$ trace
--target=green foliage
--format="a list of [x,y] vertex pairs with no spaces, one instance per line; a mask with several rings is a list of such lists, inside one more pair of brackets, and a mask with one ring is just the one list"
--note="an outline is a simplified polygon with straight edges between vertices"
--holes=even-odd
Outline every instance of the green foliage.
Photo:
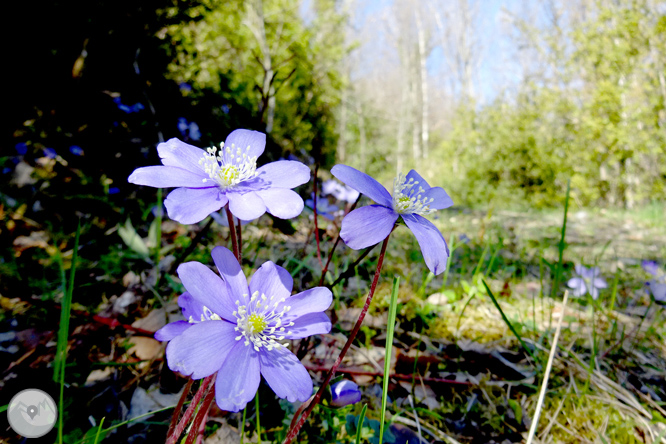
[[451,130],[438,148],[438,156],[448,161],[457,180],[451,182],[449,193],[472,205],[492,201],[546,207],[559,206],[566,187],[567,179],[571,177],[572,195],[579,205],[601,204],[632,207],[636,203],[662,197],[666,183],[666,165],[658,160],[666,150],[666,85],[663,72],[666,49],[663,14],[650,9],[645,1],[624,1],[617,4],[598,2],[589,19],[565,29],[539,30],[523,23],[524,33],[547,34],[534,44],[552,60],[551,74],[542,79],[524,81],[515,97],[497,99],[493,104],[479,109],[473,105],[463,106],[455,113]]
[[[336,138],[333,110],[338,103],[341,83],[337,67],[345,52],[343,37],[340,31],[343,16],[336,12],[334,0],[315,0],[312,5],[316,19],[306,24],[299,11],[299,2],[294,0],[230,1],[209,0],[189,9],[188,14],[192,20],[168,26],[164,37],[173,56],[169,76],[177,81],[190,83],[194,88],[192,94],[195,101],[201,98],[201,91],[212,91],[240,109],[231,109],[227,117],[219,107],[213,111],[222,122],[233,124],[229,120],[248,113],[262,123],[257,129],[267,132],[280,147],[276,150],[267,150],[270,156],[277,157],[306,152],[332,163]],[[177,6],[164,11],[165,15],[177,14]]]

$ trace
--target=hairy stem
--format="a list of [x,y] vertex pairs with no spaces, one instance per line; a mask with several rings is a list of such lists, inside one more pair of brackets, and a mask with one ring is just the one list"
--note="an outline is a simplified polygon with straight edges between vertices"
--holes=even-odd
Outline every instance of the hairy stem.
[[234,219],[228,205],[225,208],[227,216],[227,219],[230,231],[230,237],[231,237],[233,252],[240,265],[241,261],[241,256],[238,241],[238,237],[234,223]]
[[320,401],[324,391],[335,374],[336,371],[353,342],[359,331],[374,295],[380,274],[390,234],[383,242],[377,265],[376,270],[366,302],[352,331],[347,341],[343,347],[337,359],[329,371],[326,377],[309,406],[304,412],[294,427],[289,432],[282,444],[289,444],[293,441],[311,413]]
[[185,413],[173,431],[173,433],[167,436],[166,444],[175,444],[180,436],[183,432],[190,420],[201,400],[208,392],[211,386],[211,382],[215,377],[215,373],[205,378]]

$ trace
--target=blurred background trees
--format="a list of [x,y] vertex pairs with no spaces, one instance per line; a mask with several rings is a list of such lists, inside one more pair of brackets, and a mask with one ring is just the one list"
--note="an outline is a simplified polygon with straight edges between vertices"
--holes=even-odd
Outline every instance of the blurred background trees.
[[18,24],[8,55],[13,71],[2,157],[3,176],[17,184],[17,168],[30,178],[24,185],[39,195],[34,200],[67,207],[81,195],[127,196],[126,177],[134,167],[156,163],[155,143],[175,136],[201,147],[219,143],[233,128],[246,127],[269,133],[268,159],[292,155],[329,166],[342,161],[389,181],[397,171],[416,167],[433,183],[445,186],[460,205],[556,206],[562,201],[567,180],[571,178],[574,199],[581,205],[630,207],[664,199],[666,139],[666,2],[657,0],[552,0],[512,2],[501,0],[230,0],[124,2],[46,2],[39,9],[20,2],[12,5],[10,15]]

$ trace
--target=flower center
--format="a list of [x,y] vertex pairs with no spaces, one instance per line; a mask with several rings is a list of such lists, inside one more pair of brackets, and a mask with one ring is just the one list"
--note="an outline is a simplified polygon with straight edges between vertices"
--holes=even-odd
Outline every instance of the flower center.
[[[220,150],[217,154],[217,148],[213,147],[207,149],[203,157],[199,162],[204,168],[204,170],[215,183],[223,190],[231,188],[244,181],[254,178],[256,174],[256,156],[249,156],[249,146],[245,149],[238,148],[233,145],[225,147],[223,143],[220,146]],[[202,179],[205,184],[210,179]]]
[[421,187],[416,188],[419,182],[411,178],[407,181],[406,177],[400,174],[394,179],[393,210],[400,214],[412,214],[425,215],[435,212],[429,206],[435,199],[421,196],[426,191]]
[[236,317],[237,325],[234,329],[241,334],[234,338],[238,341],[244,338],[244,345],[252,345],[257,352],[263,347],[270,351],[274,348],[284,347],[288,344],[279,343],[289,332],[287,328],[293,326],[293,322],[283,322],[283,317],[292,307],[284,305],[278,310],[280,303],[284,302],[285,298],[278,299],[274,296],[269,297],[256,291],[252,295],[248,304],[242,306],[240,300],[235,301],[238,309],[232,313]]

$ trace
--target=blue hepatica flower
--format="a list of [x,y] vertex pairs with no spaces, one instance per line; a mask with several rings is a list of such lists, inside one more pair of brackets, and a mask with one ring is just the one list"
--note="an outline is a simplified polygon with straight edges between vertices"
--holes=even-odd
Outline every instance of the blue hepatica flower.
[[416,171],[412,170],[405,176],[399,175],[394,181],[394,192],[392,197],[385,187],[368,175],[346,165],[335,165],[330,172],[345,184],[374,200],[377,204],[359,208],[351,212],[343,219],[340,236],[351,249],[361,249],[381,242],[390,234],[400,216],[417,239],[427,266],[436,276],[445,270],[449,254],[449,249],[440,231],[429,221],[424,216],[453,205],[453,201],[443,188],[430,186]]
[[354,189],[348,186],[341,184],[335,180],[328,180],[323,182],[322,187],[322,193],[325,195],[333,195],[337,200],[346,202],[353,203],[358,199],[360,193]]
[[280,161],[269,163],[257,169],[256,160],[264,151],[266,140],[265,134],[248,130],[235,130],[228,137],[218,153],[216,148],[209,148],[205,151],[174,138],[157,146],[163,165],[138,168],[129,177],[128,182],[155,187],[179,187],[167,196],[165,203],[169,217],[184,224],[196,223],[228,204],[232,214],[242,220],[253,220],[267,212],[281,219],[295,218],[303,211],[304,203],[300,196],[291,189],[309,181],[311,171],[303,163],[292,161]]
[[[336,205],[330,203],[326,197],[320,196],[317,200],[317,215],[325,218],[332,221],[335,220],[336,215],[342,212]],[[314,193],[311,193],[311,199],[306,199],[305,204],[309,209],[314,209]]]
[[659,267],[656,261],[646,261],[648,260],[642,262],[642,267],[644,270],[655,278],[646,282],[645,285],[648,291],[652,296],[656,302],[662,305],[666,305],[666,275]]
[[593,299],[597,299],[599,295],[599,289],[607,288],[607,284],[605,280],[600,277],[600,271],[598,267],[594,267],[588,268],[581,265],[575,265],[575,272],[578,276],[570,279],[567,284],[569,288],[573,288],[573,295],[579,297],[584,295],[589,292]]
[[186,118],[180,117],[178,121],[177,127],[182,136],[195,141],[200,141],[201,135],[197,122],[189,122]]
[[155,333],[156,340],[169,341],[166,350],[167,362],[171,370],[200,379],[216,373],[216,401],[220,409],[237,412],[253,399],[262,376],[278,397],[292,401],[305,401],[312,395],[313,385],[310,375],[295,355],[288,350],[286,341],[330,332],[331,326],[330,319],[323,313],[332,303],[332,293],[325,287],[316,287],[292,296],[292,277],[286,270],[269,261],[263,264],[252,277],[249,286],[233,253],[224,247],[217,247],[212,250],[213,260],[222,278],[201,263],[189,262],[179,266],[177,271],[186,291],[177,301],[187,321],[178,321],[167,325]]
[[361,400],[361,393],[357,384],[349,380],[344,379],[337,382],[331,386],[331,390],[332,396],[330,404],[335,407],[342,407],[356,403]]

